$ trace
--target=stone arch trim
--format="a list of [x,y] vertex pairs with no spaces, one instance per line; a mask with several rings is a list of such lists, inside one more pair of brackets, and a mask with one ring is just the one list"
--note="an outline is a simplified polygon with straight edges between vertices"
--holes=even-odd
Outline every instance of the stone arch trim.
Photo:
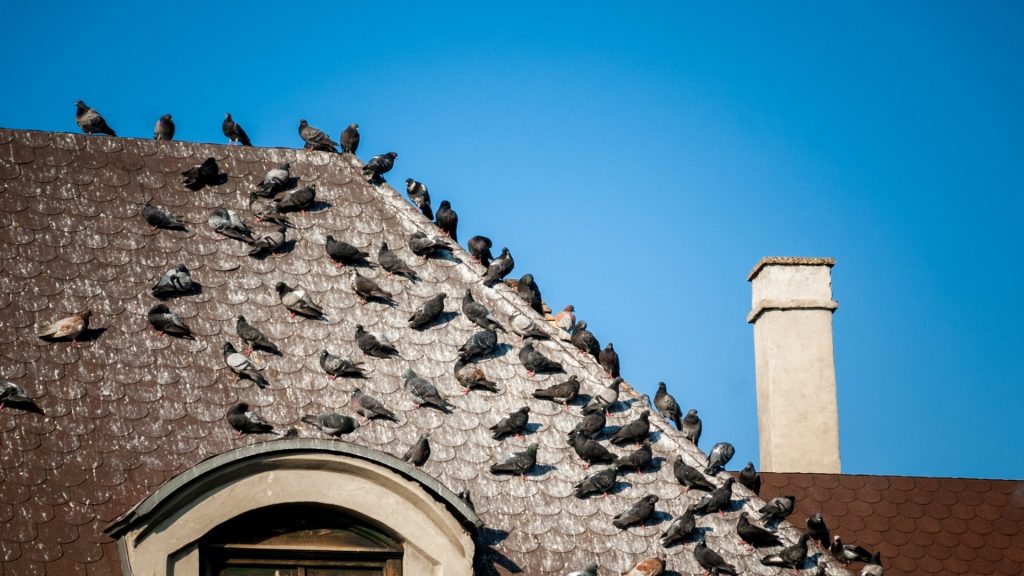
[[323,504],[375,520],[404,542],[404,573],[440,576],[471,573],[474,548],[472,534],[482,523],[471,508],[434,478],[392,456],[345,442],[314,439],[283,439],[242,447],[205,460],[173,478],[105,529],[108,535],[118,539],[123,574],[148,574],[199,575],[198,543],[211,529],[245,512],[276,504]]

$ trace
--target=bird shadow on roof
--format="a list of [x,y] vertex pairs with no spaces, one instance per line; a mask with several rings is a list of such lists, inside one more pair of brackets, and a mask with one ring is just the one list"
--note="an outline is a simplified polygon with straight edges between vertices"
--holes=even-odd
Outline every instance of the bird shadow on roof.
[[422,332],[434,328],[443,326],[458,316],[459,316],[459,313],[454,311],[446,311],[439,314],[429,323],[419,328],[414,328],[414,330]]
[[185,185],[186,188],[192,191],[198,191],[209,186],[219,186],[228,182],[229,178],[228,173],[219,173],[211,180],[200,180],[190,185]]
[[499,529],[484,527],[477,531],[475,538],[477,544],[474,554],[474,576],[500,576],[496,565],[511,573],[519,573],[523,570],[518,564],[493,547],[508,538],[509,532]]
[[327,201],[317,200],[304,210],[307,213],[311,213],[313,214],[323,212],[327,210],[334,205]]
[[97,327],[85,330],[78,336],[77,340],[80,342],[96,342],[108,329],[104,327]]
[[295,239],[287,239],[278,249],[271,251],[265,249],[255,254],[250,254],[249,257],[258,261],[262,261],[272,256],[281,257],[291,253],[295,250],[297,243]]
[[552,465],[537,463],[531,470],[525,474],[525,476],[536,477],[542,477],[553,471],[557,469],[557,467]]
[[3,402],[3,409],[11,409],[38,414],[45,415],[42,409],[34,402],[30,400],[28,401],[12,401],[8,400]]
[[526,425],[523,430],[523,435],[528,436],[540,430],[543,426],[539,423],[531,422]]

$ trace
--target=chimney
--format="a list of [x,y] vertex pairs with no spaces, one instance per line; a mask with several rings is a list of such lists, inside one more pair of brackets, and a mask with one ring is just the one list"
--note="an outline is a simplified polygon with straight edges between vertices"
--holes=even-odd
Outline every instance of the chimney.
[[755,355],[761,470],[772,472],[840,473],[838,422],[832,324],[832,315],[839,305],[832,297],[830,272],[835,260],[831,258],[766,257],[761,259],[749,274],[748,279],[752,284],[752,309],[746,321],[754,325]]

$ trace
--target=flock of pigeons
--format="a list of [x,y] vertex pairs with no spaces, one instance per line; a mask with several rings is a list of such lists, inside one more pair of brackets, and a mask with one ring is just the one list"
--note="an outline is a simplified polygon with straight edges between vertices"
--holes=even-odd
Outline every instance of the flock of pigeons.
[[[649,410],[619,428],[607,439],[612,445],[636,447],[627,454],[615,454],[600,443],[609,409],[618,401],[621,379],[619,358],[610,341],[603,349],[585,321],[577,321],[571,304],[555,316],[545,316],[584,355],[592,356],[610,379],[580,409],[582,418],[566,440],[586,466],[604,465],[575,485],[576,498],[610,494],[620,474],[641,473],[652,461]],[[256,234],[235,211],[221,207],[211,214],[207,223],[215,233],[249,245],[251,257],[273,256],[284,244],[289,222],[286,214],[311,209],[316,198],[313,184],[300,188],[287,163],[269,171],[249,196],[249,209],[257,221],[269,224],[269,230]],[[761,564],[798,570],[805,562],[812,539],[843,563],[864,562],[862,576],[883,576],[879,555],[844,543],[837,534],[830,542],[829,531],[820,512],[807,519],[807,530],[794,545],[785,546],[771,529],[793,512],[795,498],[786,496],[771,499],[759,511],[758,525],[744,512],[738,515],[736,534],[751,549],[782,548],[761,558]],[[662,546],[670,547],[695,538],[694,558],[710,574],[738,574],[737,569],[707,545],[697,526],[697,516],[715,513],[723,515],[732,502],[732,476],[718,486],[709,480],[722,471],[736,450],[724,441],[712,447],[704,472],[675,457],[672,473],[685,490],[704,491],[705,495],[672,521],[661,537]],[[498,393],[498,384],[488,379],[478,362],[498,350],[498,333],[506,330],[467,289],[460,304],[463,315],[480,328],[461,347],[452,373],[467,394],[474,389]],[[371,279],[360,275],[357,268],[378,265],[387,273],[416,281],[417,272],[384,242],[379,247],[374,265],[368,253],[327,235],[324,249],[337,267],[352,266],[351,287],[361,300],[393,304],[392,295]],[[198,285],[183,264],[166,272],[150,290],[158,302],[148,311],[148,321],[160,334],[193,340],[192,331],[165,301],[197,293]],[[415,232],[408,240],[412,253],[425,258],[442,257],[453,250],[448,240],[457,241],[457,215],[445,200],[434,214],[426,185],[408,178],[406,191],[420,213],[436,222],[444,237]],[[222,347],[224,363],[241,379],[249,379],[262,389],[270,385],[252,353],[284,354],[258,327],[238,315],[235,332],[244,345],[241,352],[228,341]],[[300,419],[332,437],[340,437],[375,419],[398,421],[398,416],[376,398],[355,387],[349,405],[360,420],[338,413],[306,414]],[[551,335],[527,316],[518,315],[509,326],[523,341],[517,357],[529,373],[564,373],[563,366],[535,348],[534,343]],[[507,247],[494,259],[489,238],[477,235],[467,242],[472,257],[486,268],[480,280],[488,287],[503,281],[515,266]],[[684,414],[662,381],[652,405],[696,446],[703,426],[695,409]],[[408,368],[403,372],[404,388],[417,404],[447,413],[456,408],[431,381]],[[301,288],[278,282],[275,287],[282,305],[294,316],[324,320],[324,310]],[[86,310],[42,328],[38,337],[52,341],[77,341],[88,331],[90,311]],[[225,418],[237,434],[279,434],[243,402],[231,407]],[[614,517],[612,525],[623,530],[646,523],[654,515],[658,497],[649,493]],[[560,404],[567,413],[580,393],[581,383],[574,374],[563,382],[533,391],[534,398]],[[520,452],[513,452],[490,467],[491,474],[527,475],[537,463],[537,443]],[[195,190],[227,182],[214,158],[182,173],[182,186]],[[360,324],[355,331],[356,344],[364,354],[384,359],[401,358],[394,344],[380,334],[369,333]],[[367,378],[360,362],[324,351],[320,351],[319,366],[332,378]],[[408,318],[409,327],[419,330],[431,327],[444,312],[446,294],[440,293],[422,303]],[[524,406],[490,427],[494,440],[523,435],[529,421],[529,406]],[[183,230],[187,224],[170,212],[147,202],[141,213],[148,224],[157,229]],[[85,133],[116,135],[100,114],[79,101],[76,122]],[[539,314],[546,314],[536,280],[528,273],[514,284],[517,294]],[[308,149],[337,152],[338,144],[303,120],[298,131]],[[0,406],[32,407],[31,398],[18,385],[0,378]],[[398,155],[392,152],[372,158],[362,169],[370,183],[381,183]],[[429,436],[424,433],[402,456],[413,465],[422,466],[430,458]],[[650,557],[626,573],[630,576],[655,576],[665,571],[664,559]],[[232,143],[252,145],[244,130],[227,113],[222,130]],[[350,124],[341,134],[341,152],[355,154],[359,141],[358,125]],[[737,477],[744,486],[759,494],[761,478],[749,462]],[[176,130],[170,115],[163,115],[155,125],[154,139],[170,140]],[[568,576],[596,576],[598,567],[593,565]],[[816,574],[825,575],[825,565],[819,561]],[[472,507],[467,490],[460,495]],[[299,434],[292,428],[285,436]]]

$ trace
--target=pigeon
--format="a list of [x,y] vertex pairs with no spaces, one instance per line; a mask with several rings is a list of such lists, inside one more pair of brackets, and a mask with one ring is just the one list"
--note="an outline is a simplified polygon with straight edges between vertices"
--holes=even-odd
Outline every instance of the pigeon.
[[142,209],[142,214],[147,223],[155,229],[161,229],[187,231],[187,227],[180,217],[176,216],[166,209],[151,205],[147,200]]
[[580,321],[573,332],[570,339],[570,343],[580,351],[592,355],[596,361],[601,349],[597,338],[588,330],[586,321]]
[[430,195],[426,185],[411,178],[406,179],[407,193],[410,199],[417,208],[421,214],[429,220],[434,220],[434,214],[431,205]]
[[659,500],[658,496],[652,494],[648,494],[624,511],[613,517],[613,526],[620,529],[625,529],[631,526],[641,524],[653,515],[655,509],[655,505]]
[[208,185],[215,185],[219,182],[220,170],[215,158],[208,156],[202,163],[187,170],[181,173],[183,185],[193,191],[197,191]]
[[260,369],[247,357],[236,350],[231,343],[225,342],[222,348],[222,351],[226,365],[240,378],[248,379],[252,381],[260,388],[267,388],[269,383],[264,376],[260,373]]
[[372,183],[380,183],[384,181],[383,174],[387,173],[393,168],[395,159],[399,156],[394,152],[389,152],[382,155],[378,155],[371,158],[362,169],[363,174],[370,176],[369,181]]
[[355,378],[366,378],[362,362],[354,362],[344,357],[332,355],[325,349],[320,351],[319,362],[321,367],[332,379],[340,377]]
[[520,314],[514,317],[511,323],[512,330],[522,338],[527,337],[541,339],[549,339],[550,335],[536,323],[527,316]]
[[787,547],[777,553],[768,555],[761,558],[760,563],[767,566],[774,566],[796,570],[804,563],[808,551],[807,546],[808,536],[803,533],[796,544]]
[[466,318],[482,328],[492,330],[504,330],[498,322],[489,317],[490,312],[486,306],[475,301],[470,291],[466,289],[462,302],[461,309]]
[[514,267],[514,261],[507,247],[504,247],[499,257],[491,262],[482,277],[484,286],[492,287],[510,273]]
[[614,461],[614,465],[621,470],[632,469],[642,473],[643,469],[651,463],[653,458],[650,440],[645,440],[641,447],[633,452],[618,458]]
[[585,498],[593,494],[606,494],[613,489],[617,480],[618,470],[614,466],[600,470],[589,475],[574,486],[574,495],[578,498]]
[[577,424],[569,434],[581,436],[587,438],[596,438],[603,430],[606,424],[606,417],[604,411],[599,410],[585,415],[583,419]]
[[478,235],[470,238],[467,244],[468,250],[473,258],[482,264],[486,269],[494,258],[491,252],[492,242],[488,237]]
[[30,404],[34,405],[34,401],[29,397],[24,389],[16,384],[0,377],[0,411],[9,403],[19,404]]
[[705,541],[702,538],[695,547],[693,554],[699,565],[706,571],[716,575],[721,574],[729,574],[733,576],[737,576],[738,573],[735,567],[724,560],[722,556],[707,546]]
[[696,522],[692,507],[688,507],[683,514],[675,518],[666,530],[661,535],[661,543],[663,547],[668,547],[678,543],[681,543],[692,535],[696,527]]
[[298,132],[305,144],[306,149],[310,149],[316,151],[337,152],[337,148],[338,144],[329,138],[327,134],[321,130],[309,125],[305,119],[301,119],[299,125]]
[[769,522],[778,522],[786,518],[793,512],[795,504],[795,497],[791,496],[774,497],[758,510],[761,514],[760,520],[762,523]]
[[356,387],[352,392],[350,404],[354,411],[362,417],[364,423],[369,420],[375,418],[383,418],[398,422],[396,415],[384,406],[380,401],[373,397],[363,393],[360,388]]
[[825,522],[821,512],[816,512],[807,518],[806,522],[807,532],[811,539],[817,541],[822,549],[829,547],[831,542],[830,537],[830,532]]
[[570,333],[574,331],[576,324],[576,318],[574,312],[574,306],[570,304],[564,307],[564,309],[549,320],[555,327]]
[[741,470],[738,476],[739,481],[741,484],[755,493],[755,495],[759,495],[761,484],[761,476],[755,469],[753,463],[748,461],[747,465]]
[[82,101],[79,100],[76,103],[76,123],[83,132],[87,134],[94,134],[98,133],[116,137],[118,135],[107,124],[104,118],[95,110],[89,107]]
[[534,310],[539,314],[543,314],[542,299],[540,291],[532,274],[527,273],[520,278],[517,285],[517,295],[521,298]]
[[161,333],[169,336],[191,340],[195,340],[190,329],[175,312],[171,311],[165,304],[161,303],[152,307],[149,311],[147,317],[150,325]]
[[366,355],[386,359],[392,356],[399,356],[398,350],[389,342],[385,339],[374,334],[366,332],[362,324],[356,326],[355,338],[358,346]]
[[241,340],[251,349],[261,349],[278,355],[282,354],[279,348],[274,344],[258,329],[248,323],[244,315],[239,315],[236,320],[236,333]]
[[698,415],[697,409],[690,409],[687,414],[682,420],[682,426],[680,429],[683,435],[693,443],[695,447],[697,446],[702,432],[702,422]]
[[520,350],[519,355],[520,361],[527,370],[530,376],[539,373],[562,373],[564,370],[561,364],[548,358],[533,348],[532,342],[527,341]]
[[284,245],[286,238],[286,226],[280,223],[275,226],[274,230],[264,233],[262,233],[251,242],[251,248],[247,255],[250,256],[257,256],[265,252],[273,254]]
[[440,204],[435,216],[435,223],[442,231],[454,241],[457,242],[457,237],[458,215],[451,207],[449,200],[443,200]]
[[615,378],[608,386],[602,388],[583,406],[582,411],[585,415],[594,412],[607,412],[618,400],[620,384],[623,382],[622,378]]
[[468,394],[471,389],[481,389],[498,394],[500,390],[495,382],[488,380],[482,368],[474,364],[467,363],[465,359],[460,356],[456,361],[454,367],[454,375],[456,379],[463,387],[464,394]]
[[417,280],[417,274],[399,257],[397,253],[389,249],[387,242],[381,242],[378,251],[378,263],[389,275],[393,274],[402,276],[414,281]]
[[265,421],[258,415],[249,411],[249,404],[242,402],[231,407],[227,413],[227,419],[229,423],[236,431],[238,436],[245,434],[279,434],[273,430],[273,426]]
[[711,475],[717,475],[731,459],[735,453],[735,449],[729,442],[721,442],[714,445],[710,453],[707,465],[705,469],[705,473]]
[[335,437],[339,437],[346,434],[352,433],[358,426],[357,422],[353,418],[336,413],[322,413],[314,415],[309,414],[302,416],[301,420],[318,428],[327,435]]
[[221,207],[217,207],[208,219],[208,225],[217,233],[229,238],[250,244],[253,240],[251,231],[244,222],[237,212]]
[[835,535],[829,550],[832,556],[844,564],[848,564],[851,562],[869,562],[872,558],[872,554],[862,547],[857,545],[843,544],[841,537],[839,535]]
[[315,184],[310,184],[306,186],[286,192],[274,201],[277,205],[278,211],[282,213],[293,212],[304,212],[314,204],[316,197]]
[[409,326],[415,329],[421,329],[433,322],[444,310],[444,302],[447,295],[442,292],[423,302],[414,312],[408,320]]
[[533,392],[533,397],[539,399],[546,400],[565,405],[567,410],[567,405],[576,398],[580,389],[580,383],[576,375],[571,375],[567,381],[544,388],[538,389]]
[[616,461],[617,456],[608,450],[596,440],[574,432],[570,432],[568,436],[568,443],[574,450],[579,458],[585,462],[587,467],[594,464],[610,464]]
[[694,507],[695,514],[707,514],[718,511],[723,512],[725,508],[729,506],[732,494],[732,486],[735,481],[731,476],[721,486],[713,490],[701,498]]
[[513,453],[490,467],[491,474],[510,474],[523,476],[533,468],[536,464],[538,444],[534,443],[529,445],[525,451]]
[[271,197],[290,181],[290,163],[286,162],[277,167],[268,171],[262,181],[254,192],[258,195],[264,197]]
[[613,345],[610,341],[600,353],[599,352],[598,359],[599,363],[605,370],[611,378],[619,377],[620,373],[619,362],[619,358],[613,347]]
[[345,265],[359,265],[367,263],[365,259],[370,255],[360,250],[354,246],[343,241],[338,241],[332,235],[327,235],[325,245],[327,254],[335,263],[335,267],[341,267]]
[[280,439],[300,438],[298,429],[294,427],[289,427],[285,432]]
[[749,522],[747,512],[741,512],[736,527],[736,532],[744,542],[755,548],[778,546],[783,546],[782,541],[773,533]]
[[278,282],[275,287],[281,302],[286,308],[292,312],[291,316],[299,315],[315,319],[323,319],[325,315],[324,311],[310,299],[305,290],[298,288],[294,288],[283,282]]
[[491,353],[497,348],[498,340],[496,333],[492,330],[487,329],[475,332],[459,349],[461,360],[468,361],[477,358],[483,357]]
[[413,398],[418,407],[426,405],[434,407],[445,413],[455,407],[440,394],[436,387],[427,379],[417,375],[411,368],[406,368],[402,374],[404,381],[404,386]]
[[631,570],[624,574],[624,576],[659,576],[664,573],[666,564],[663,559],[655,557],[643,560],[635,565]]
[[414,444],[403,454],[402,459],[418,467],[422,466],[429,458],[431,451],[429,443],[429,434],[424,433],[420,435],[416,443]]
[[710,492],[715,489],[714,485],[705,478],[698,469],[683,462],[678,455],[673,462],[673,473],[678,482],[688,490],[691,489]]
[[525,406],[510,414],[489,428],[494,439],[500,439],[507,435],[520,435],[524,432],[529,420],[529,407]]
[[250,139],[242,127],[233,120],[230,113],[226,113],[222,125],[222,131],[225,137],[229,138],[229,143],[236,143],[245,146],[252,146]]
[[881,565],[880,553],[876,551],[868,562],[863,567],[859,576],[884,576],[884,570],[882,564]]
[[576,570],[569,573],[565,576],[598,576],[598,567],[595,563],[580,570]]
[[360,135],[358,130],[359,126],[355,123],[350,123],[340,135],[341,149],[342,153],[349,153],[354,155],[357,151],[360,139]]
[[163,140],[168,141],[172,140],[175,132],[175,125],[170,114],[164,114],[157,121],[154,128],[154,140]]
[[49,342],[77,340],[82,334],[88,330],[89,320],[91,317],[91,311],[87,310],[64,318],[42,328],[41,332],[37,333],[39,338]]
[[257,223],[266,221],[288,226],[292,225],[290,221],[278,212],[278,205],[272,200],[260,196],[256,191],[249,193],[249,199],[248,206],[249,210],[256,218]]
[[190,294],[194,292],[198,285],[193,280],[187,267],[183,264],[179,264],[176,268],[167,271],[160,278],[150,291],[153,296],[159,299],[164,299],[176,296]]
[[445,252],[451,253],[452,249],[450,245],[445,240],[440,237],[434,236],[427,236],[427,234],[421,231],[417,231],[411,235],[408,243],[411,251],[416,255],[424,257],[436,256]]
[[681,410],[677,402],[673,396],[667,392],[666,384],[663,382],[659,382],[658,389],[654,398],[654,405],[662,416],[674,423],[677,429],[681,429],[682,425],[681,418]]
[[392,294],[382,288],[372,279],[362,276],[354,271],[352,278],[351,285],[355,293],[364,301],[375,300],[389,305],[393,303]]
[[639,444],[641,440],[646,439],[650,430],[649,417],[649,410],[643,410],[637,419],[630,422],[622,426],[611,438],[611,443],[624,443],[635,442]]

